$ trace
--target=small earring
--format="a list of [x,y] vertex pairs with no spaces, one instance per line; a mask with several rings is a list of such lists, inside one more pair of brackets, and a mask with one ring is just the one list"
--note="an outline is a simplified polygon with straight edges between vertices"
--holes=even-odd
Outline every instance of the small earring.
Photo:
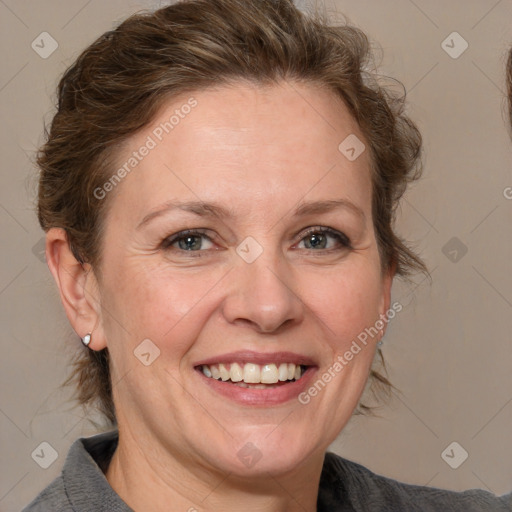
[[383,330],[379,331],[381,332],[381,336],[378,342],[377,341],[377,345],[379,346],[379,349],[383,344],[382,338],[384,337],[384,332]]
[[89,344],[91,340],[91,333],[87,333],[81,340],[83,344],[83,345],[87,347]]

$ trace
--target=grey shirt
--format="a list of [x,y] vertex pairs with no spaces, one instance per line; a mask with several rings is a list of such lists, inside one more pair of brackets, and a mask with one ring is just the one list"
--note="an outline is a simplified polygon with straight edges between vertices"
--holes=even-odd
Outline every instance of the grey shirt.
[[[456,492],[433,488],[405,484],[373,473],[365,467],[328,452],[325,457],[320,483],[317,505],[317,512],[490,512],[512,512],[512,493],[499,497],[482,490],[470,490],[462,492]],[[110,486],[104,474],[118,443],[118,435],[117,430],[87,438],[81,438],[74,442],[70,449],[61,474],[29,505],[21,512],[133,512]]]

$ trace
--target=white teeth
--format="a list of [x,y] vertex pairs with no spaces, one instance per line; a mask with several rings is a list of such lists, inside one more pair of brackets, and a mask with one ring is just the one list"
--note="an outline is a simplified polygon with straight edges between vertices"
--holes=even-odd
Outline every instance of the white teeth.
[[[278,372],[277,368],[275,364],[267,364],[262,367],[261,372],[261,377],[260,382],[266,384],[270,384],[277,383],[279,379],[278,378]],[[300,366],[298,366],[299,372],[300,374]]]
[[[209,378],[236,383],[242,387],[261,388],[265,388],[269,385],[276,384],[280,382],[292,381],[300,379],[304,371],[302,366],[291,363],[282,363],[278,365],[274,363],[269,363],[261,366],[253,363],[248,363],[241,365],[238,363],[222,364],[202,365],[201,369],[204,375]],[[246,385],[251,383],[251,387]]]
[[279,381],[284,381],[288,380],[288,368],[286,363],[283,363],[279,365],[278,376]]
[[219,364],[219,371],[222,381],[226,381],[230,379],[230,373],[223,364]]
[[223,364],[219,364],[219,368],[220,378],[225,381],[228,380],[229,380],[229,372]]
[[249,383],[261,383],[260,378],[261,374],[259,366],[255,364],[251,363],[246,363],[244,366],[243,378],[244,382]]
[[243,380],[243,371],[241,367],[238,363],[232,363],[230,369],[230,377],[232,382],[239,382]]
[[210,368],[212,374],[212,378],[216,379],[217,380],[221,378],[219,369],[217,365],[211,365]]

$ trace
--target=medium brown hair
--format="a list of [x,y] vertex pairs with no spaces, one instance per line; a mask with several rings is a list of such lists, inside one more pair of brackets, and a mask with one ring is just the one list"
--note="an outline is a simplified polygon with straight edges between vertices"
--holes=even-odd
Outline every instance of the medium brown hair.
[[[383,272],[395,267],[397,275],[405,277],[416,271],[428,272],[423,262],[393,231],[396,208],[409,182],[420,177],[421,137],[416,127],[404,113],[404,99],[379,85],[375,75],[369,71],[372,58],[368,40],[362,31],[347,24],[335,27],[319,17],[303,15],[289,0],[186,0],[152,12],[138,13],[125,20],[115,29],[104,34],[85,50],[65,73],[58,86],[57,110],[37,159],[40,170],[38,216],[42,229],[65,228],[70,247],[79,262],[88,262],[100,276],[102,235],[109,199],[99,200],[93,192],[112,175],[114,158],[121,143],[152,121],[162,104],[179,94],[188,93],[212,86],[246,80],[263,85],[285,80],[301,82],[328,89],[344,101],[365,137],[371,157],[373,219]],[[96,404],[108,419],[115,423],[107,348],[98,352],[85,349],[77,355],[73,377],[78,385],[78,399],[83,404]],[[389,391],[391,383],[374,368],[370,380],[377,388]],[[361,403],[361,410],[370,409]]]

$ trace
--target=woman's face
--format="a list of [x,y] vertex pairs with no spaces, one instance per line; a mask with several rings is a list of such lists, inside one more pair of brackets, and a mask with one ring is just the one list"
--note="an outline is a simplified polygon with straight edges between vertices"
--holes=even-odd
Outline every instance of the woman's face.
[[[105,225],[100,279],[101,317],[92,337],[107,344],[112,358],[113,392],[120,426],[148,453],[170,454],[173,459],[240,475],[285,472],[324,452],[351,416],[368,377],[377,338],[370,338],[349,361],[345,355],[358,335],[374,324],[389,306],[391,275],[382,276],[371,211],[371,187],[368,150],[358,154],[363,136],[345,106],[331,93],[314,86],[284,83],[267,87],[243,84],[206,90],[168,102],[151,125],[136,135],[119,151],[116,170],[126,165],[116,180]],[[297,382],[288,379],[302,373]]]

